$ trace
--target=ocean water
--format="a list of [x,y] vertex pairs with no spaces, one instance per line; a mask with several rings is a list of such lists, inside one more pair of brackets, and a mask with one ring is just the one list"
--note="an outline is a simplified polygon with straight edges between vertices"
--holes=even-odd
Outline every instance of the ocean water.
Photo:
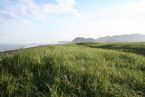
[[0,44],[0,52],[9,51],[10,50],[14,50],[18,49],[23,48],[26,46],[24,45],[17,45],[5,44]]
[[[37,47],[37,46],[45,46],[45,45],[48,45],[48,44],[25,44],[25,45],[0,44],[0,52],[9,51],[9,50],[17,50],[17,49],[21,49],[21,48],[31,48],[31,47]],[[53,45],[51,44],[51,45]],[[49,44],[50,45],[50,44]]]

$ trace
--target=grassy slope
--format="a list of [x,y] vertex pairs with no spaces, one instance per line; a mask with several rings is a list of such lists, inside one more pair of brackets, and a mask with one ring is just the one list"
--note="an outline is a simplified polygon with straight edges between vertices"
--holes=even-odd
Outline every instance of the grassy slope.
[[[145,57],[141,55],[133,53],[115,51],[102,49],[96,44],[85,44],[85,46],[79,45],[52,46],[35,48],[23,50],[19,52],[4,54],[1,56],[0,67],[0,96],[3,97],[145,97]],[[93,46],[93,48],[90,48],[90,45]]]
[[93,48],[100,48],[110,50],[114,50],[128,52],[135,53],[143,55],[145,55],[145,43],[79,43],[79,45],[82,45],[87,46]]

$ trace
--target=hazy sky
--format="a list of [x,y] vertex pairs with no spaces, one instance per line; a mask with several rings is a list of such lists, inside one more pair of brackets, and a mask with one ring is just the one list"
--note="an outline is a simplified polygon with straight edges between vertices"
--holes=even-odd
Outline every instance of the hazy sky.
[[103,36],[123,34],[129,34],[136,33],[145,34],[145,0],[0,0],[0,43],[10,43],[14,44],[27,43],[55,43],[58,41],[67,40],[71,40],[77,36],[98,38],[97,37]]

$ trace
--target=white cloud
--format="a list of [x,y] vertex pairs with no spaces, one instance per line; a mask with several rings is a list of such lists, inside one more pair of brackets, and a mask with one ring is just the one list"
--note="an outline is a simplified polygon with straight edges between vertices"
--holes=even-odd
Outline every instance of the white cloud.
[[[75,0],[56,0],[56,2],[55,4],[47,3],[40,4],[35,2],[35,0],[16,0],[15,2],[11,0],[0,0],[0,33],[4,33],[8,34],[4,37],[5,36],[1,36],[2,38],[0,39],[3,39],[8,40],[5,38],[9,36],[11,37],[18,36],[27,37],[27,34],[32,36],[36,36],[36,32],[40,32],[42,29],[44,25],[43,23],[47,24],[45,26],[50,25],[48,24],[54,23],[59,24],[63,22],[65,22],[59,18],[59,15],[66,14],[66,13],[72,15],[78,15],[77,10],[75,7]],[[48,17],[51,15],[56,16],[54,17]],[[48,30],[47,27],[46,28],[45,27],[47,33]],[[40,21],[42,24],[41,26],[39,23]],[[8,39],[10,39],[9,37]],[[42,20],[44,21],[41,21]],[[23,35],[24,34],[26,35]]]
[[[12,38],[16,36],[19,37],[28,37],[29,35],[29,40],[33,40],[35,35],[35,40],[50,40],[54,41],[63,40],[70,40],[78,36],[91,37],[97,38],[97,37],[101,36],[112,35],[121,34],[140,33],[145,34],[145,0],[134,0],[130,2],[122,4],[120,4],[108,7],[108,6],[102,9],[93,9],[88,11],[90,12],[85,12],[85,14],[81,14],[81,17],[79,14],[76,8],[75,9],[76,0],[56,0],[56,4],[48,3],[39,4],[32,0],[16,0],[19,2],[15,2],[15,3],[10,0],[0,0],[0,32],[4,31],[4,34],[6,31],[5,37],[1,36],[3,40],[9,40],[9,36],[10,37]],[[67,17],[62,16],[58,16],[64,14],[65,16],[67,12],[67,14],[76,15],[80,17],[71,18],[71,19]],[[45,20],[43,21],[35,21],[35,19],[40,20]],[[17,33],[14,34],[15,30]],[[44,33],[42,32],[47,32],[43,35]],[[39,23],[39,22],[43,24],[39,24]],[[2,29],[5,28],[5,30]]]
[[91,11],[93,12],[89,12],[81,18],[83,19],[78,20],[74,20],[72,24],[69,27],[68,25],[68,29],[73,29],[69,32],[78,32],[77,36],[78,35],[81,36],[90,37],[88,36],[94,37],[110,35],[123,34],[140,33],[145,34],[145,0],[137,0],[134,2],[132,2],[124,4],[120,4],[109,7],[103,8],[105,9],[99,9]]
[[74,15],[78,14],[77,11],[77,9],[75,7],[75,2],[76,4],[75,0],[56,0],[57,3],[55,4],[48,3],[40,4],[36,3],[35,0],[18,0],[17,2],[13,2],[10,0],[0,0],[1,1],[2,11],[0,12],[0,16],[6,17],[6,16],[10,18],[10,17],[13,18],[17,18],[22,17],[20,18],[32,17],[38,19],[45,19],[47,18],[49,14],[58,14],[67,13],[74,14]]

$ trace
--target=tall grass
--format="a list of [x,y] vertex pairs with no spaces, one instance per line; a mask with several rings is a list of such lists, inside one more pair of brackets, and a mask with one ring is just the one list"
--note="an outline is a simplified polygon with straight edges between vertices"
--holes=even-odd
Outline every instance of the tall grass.
[[145,97],[145,57],[133,53],[121,52],[116,51],[99,49],[76,45],[65,45],[63,46],[53,46],[34,48],[23,50],[19,52],[15,52],[14,54],[5,54],[5,56],[1,56],[0,65],[0,96],[3,97]]
[[79,43],[77,44],[82,45],[94,48],[100,48],[110,50],[114,50],[127,52],[134,53],[138,54],[143,55],[145,56],[145,43],[143,42],[139,42],[141,43]]

